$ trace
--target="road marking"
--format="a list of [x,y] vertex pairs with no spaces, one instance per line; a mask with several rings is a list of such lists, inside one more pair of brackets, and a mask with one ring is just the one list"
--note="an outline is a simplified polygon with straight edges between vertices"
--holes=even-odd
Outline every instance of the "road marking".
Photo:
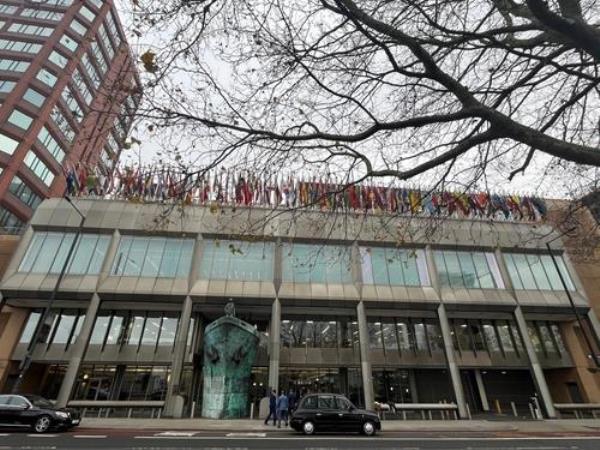
[[0,433],[0,437],[6,437],[11,435],[7,433]]
[[55,434],[27,434],[28,437],[35,437],[52,438],[57,437],[57,435]]
[[73,435],[73,438],[81,438],[96,439],[100,439],[107,438],[107,435]]
[[163,432],[155,434],[155,436],[176,437],[191,437],[199,433],[197,432],[181,431],[165,431],[167,432]]
[[226,434],[226,437],[257,437],[262,438],[266,437],[266,433],[243,432],[233,432],[235,433],[230,433]]
[[[413,442],[416,440],[423,441],[455,441],[459,442],[464,441],[479,441],[483,442],[492,441],[560,441],[567,440],[571,441],[575,440],[600,441],[600,436],[576,436],[544,437],[495,437],[491,438],[463,437],[434,438],[426,437],[395,437],[374,437],[374,441],[381,442],[396,442],[400,441]],[[304,436],[298,435],[296,436],[281,437],[269,436],[264,438],[265,440],[278,441],[299,440],[299,439],[307,441],[313,440],[318,441],[356,441],[355,437],[327,436]],[[174,436],[134,436],[133,439],[167,439],[214,440],[220,440],[224,439],[231,440],[242,440],[246,437],[228,437],[216,435],[214,436],[194,436],[190,437]],[[539,448],[533,447],[525,447],[529,450],[539,450]]]

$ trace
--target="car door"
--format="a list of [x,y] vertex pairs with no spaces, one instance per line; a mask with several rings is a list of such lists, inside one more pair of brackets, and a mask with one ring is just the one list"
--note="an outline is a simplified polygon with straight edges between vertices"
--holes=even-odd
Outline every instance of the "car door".
[[361,427],[361,419],[360,414],[356,414],[356,407],[355,409],[349,400],[342,396],[337,396],[336,399],[338,410],[338,419],[340,428],[346,431],[360,431]]
[[10,412],[8,404],[10,396],[6,395],[0,395],[0,424],[3,425],[9,425],[10,423]]
[[337,406],[334,395],[320,394],[318,397],[318,408],[316,416],[317,427],[321,430],[327,430],[334,431],[339,429],[339,424]]
[[9,406],[11,413],[11,423],[22,426],[25,425],[30,425],[32,422],[32,417],[33,411],[31,411],[31,406],[29,402],[23,397],[16,395],[11,395],[8,406]]

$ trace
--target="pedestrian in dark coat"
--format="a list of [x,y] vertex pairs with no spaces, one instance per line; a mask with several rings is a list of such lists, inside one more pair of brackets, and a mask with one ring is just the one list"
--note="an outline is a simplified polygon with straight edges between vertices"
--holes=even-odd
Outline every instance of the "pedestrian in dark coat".
[[264,422],[265,425],[268,425],[268,422],[272,416],[273,419],[273,424],[275,427],[277,419],[277,414],[276,410],[277,402],[276,391],[272,390],[269,395],[269,413],[267,417]]

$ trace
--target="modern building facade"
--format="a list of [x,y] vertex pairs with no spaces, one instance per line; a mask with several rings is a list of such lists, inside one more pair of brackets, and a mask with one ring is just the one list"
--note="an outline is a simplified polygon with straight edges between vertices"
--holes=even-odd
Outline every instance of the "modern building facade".
[[[85,407],[87,415],[130,416],[197,416],[202,404],[203,327],[222,315],[225,304],[232,298],[238,317],[257,327],[261,337],[249,387],[250,401],[256,405],[270,387],[300,392],[331,391],[345,393],[357,404],[394,410],[393,405],[407,403],[456,403],[460,417],[480,413],[529,415],[530,405],[539,404],[544,416],[557,417],[557,404],[600,401],[600,388],[589,351],[574,328],[575,317],[554,262],[543,242],[556,236],[549,224],[448,219],[426,228],[428,219],[327,212],[281,212],[265,221],[268,209],[187,207],[167,221],[157,220],[165,206],[83,198],[76,203],[86,216],[83,234],[63,280],[42,340],[34,349],[32,365],[21,388],[67,404]],[[13,313],[0,338],[6,368],[0,380],[9,391],[41,313],[51,294],[80,220],[69,202],[53,198],[40,204],[6,272],[0,290]],[[597,342],[600,327],[575,270],[557,238],[554,256],[571,296]],[[265,224],[257,231],[248,224]]]
[[66,183],[63,175],[65,168],[78,166],[99,167],[106,175],[113,170],[141,97],[140,86],[132,56],[112,0],[1,0],[0,6],[0,228],[6,233],[20,233],[39,203],[45,198],[64,195]]

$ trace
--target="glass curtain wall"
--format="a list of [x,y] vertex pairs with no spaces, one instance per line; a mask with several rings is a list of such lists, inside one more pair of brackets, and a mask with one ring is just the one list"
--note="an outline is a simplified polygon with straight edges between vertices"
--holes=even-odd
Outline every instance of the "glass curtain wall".
[[455,250],[435,250],[434,255],[435,261],[440,283],[442,287],[456,288],[476,288],[485,289],[504,288],[498,266],[493,253],[489,252],[453,251]]
[[318,283],[343,284],[352,282],[350,257],[351,247],[347,246],[323,245],[312,245],[295,243],[293,244],[284,244],[282,252],[282,278],[284,282],[307,283]]
[[204,240],[199,273],[200,277],[204,279],[255,281],[272,281],[274,274],[274,252],[275,244],[271,242],[251,242],[215,239],[215,240]]
[[[511,280],[515,289],[536,290],[548,290],[563,291],[564,289],[558,272],[550,255],[529,254],[507,253],[503,253]],[[558,255],[555,257],[561,273],[569,290],[574,291],[576,290],[568,271],[562,256]]]
[[443,352],[443,341],[438,322],[434,319],[410,318],[382,318],[378,320],[370,318],[368,324],[369,344],[369,348],[373,350],[382,350],[387,354],[393,353],[408,354],[425,354],[431,356],[435,353]]
[[319,318],[311,317],[311,319],[297,317],[295,318],[286,318],[282,320],[281,329],[281,342],[284,347],[317,348],[353,348],[358,351],[359,340],[358,325],[355,318],[349,317],[343,317]]
[[551,359],[559,359],[569,355],[568,354],[560,329],[559,324],[555,322],[545,321],[529,321],[527,323],[528,333],[536,353],[540,356]]
[[487,320],[454,318],[450,320],[451,332],[453,339],[455,350],[460,353],[471,352],[476,356],[480,353],[486,353],[491,356],[495,355],[503,357],[521,357],[525,356],[523,344],[515,323],[509,320]]
[[430,282],[427,270],[424,251],[421,249],[402,249],[379,247],[360,247],[360,251],[362,272],[362,279],[365,284],[409,286],[428,286]]

